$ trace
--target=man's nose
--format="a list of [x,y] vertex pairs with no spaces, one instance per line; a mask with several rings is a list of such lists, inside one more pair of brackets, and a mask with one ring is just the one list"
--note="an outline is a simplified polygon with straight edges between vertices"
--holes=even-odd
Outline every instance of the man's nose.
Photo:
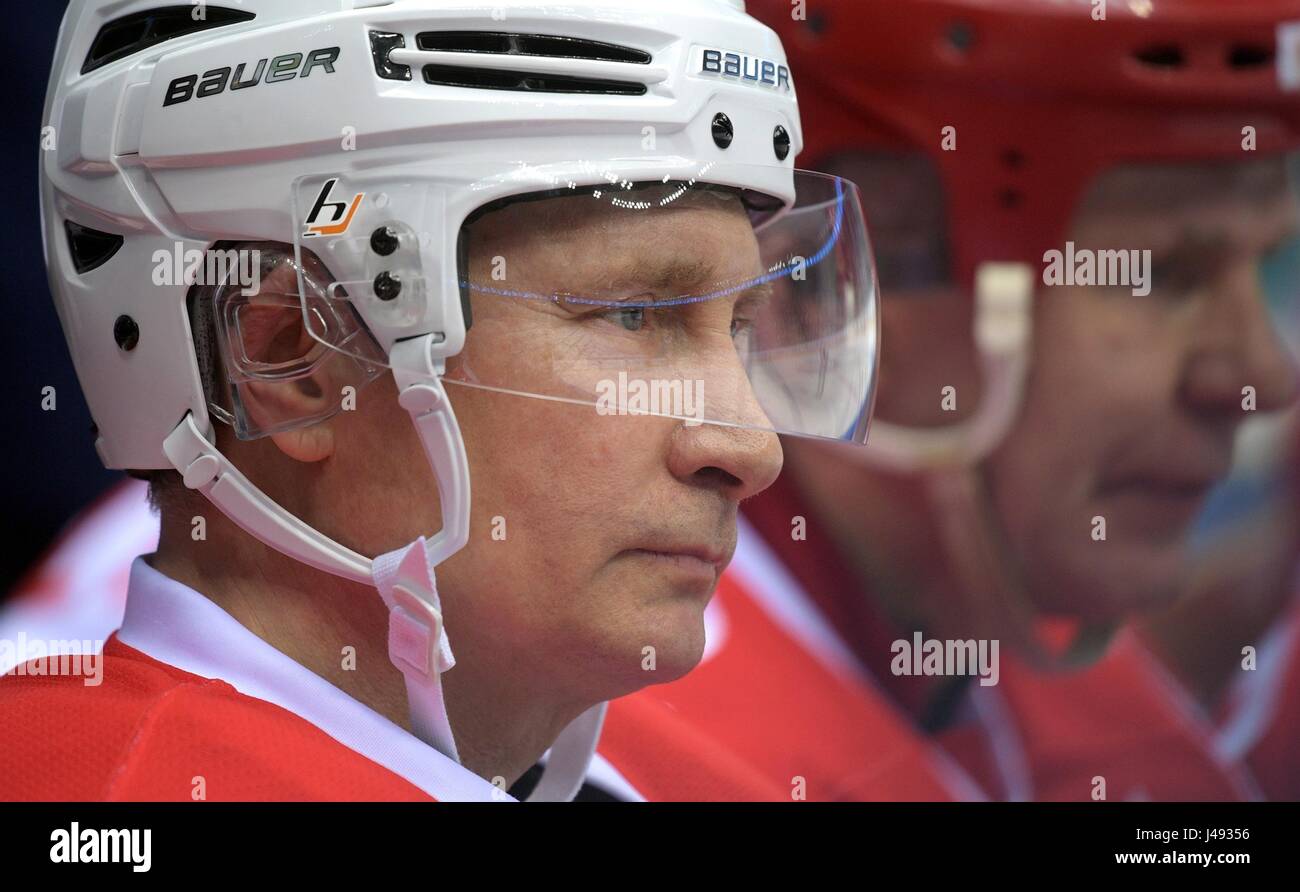
[[679,479],[689,484],[713,489],[732,501],[738,502],[762,492],[775,481],[783,465],[783,452],[778,436],[771,431],[705,422],[697,426],[679,425],[675,432],[669,461],[670,471]]
[[1252,388],[1256,410],[1266,412],[1282,409],[1293,404],[1300,395],[1300,380],[1295,359],[1279,336],[1262,289],[1256,264],[1244,262],[1235,265],[1219,279],[1206,305],[1200,327],[1201,341],[1189,364],[1184,383],[1184,397],[1189,404],[1202,411],[1241,412]]
[[775,481],[783,465],[783,449],[770,421],[760,404],[744,368],[733,353],[726,360],[701,372],[702,395],[697,421],[680,423],[674,432],[669,461],[670,472],[684,482],[708,487],[737,502],[762,492]]

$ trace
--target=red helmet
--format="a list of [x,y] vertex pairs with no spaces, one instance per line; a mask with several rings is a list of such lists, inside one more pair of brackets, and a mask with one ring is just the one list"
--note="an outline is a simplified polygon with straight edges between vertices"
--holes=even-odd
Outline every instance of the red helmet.
[[1045,251],[1059,245],[1084,190],[1099,172],[1122,163],[1241,158],[1249,137],[1262,155],[1300,148],[1300,0],[1109,0],[895,0],[869,4],[858,0],[815,0],[803,18],[790,0],[748,0],[750,12],[778,31],[787,50],[804,117],[806,166],[843,151],[871,148],[925,151],[937,165],[944,188],[954,277],[969,290],[976,267],[987,260],[1039,263]]

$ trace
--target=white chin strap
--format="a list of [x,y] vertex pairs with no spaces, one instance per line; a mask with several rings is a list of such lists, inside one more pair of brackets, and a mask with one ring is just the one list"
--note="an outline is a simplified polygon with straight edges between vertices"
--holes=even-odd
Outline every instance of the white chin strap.
[[[189,413],[165,440],[163,450],[188,487],[202,493],[235,524],[271,548],[317,569],[376,587],[390,612],[389,657],[405,678],[413,733],[448,757],[460,762],[442,694],[441,675],[456,664],[444,628],[434,569],[467,544],[470,512],[470,479],[463,439],[442,382],[443,360],[434,358],[442,336],[431,334],[395,343],[389,358],[402,406],[410,415],[437,481],[442,510],[442,529],[429,541],[422,537],[400,549],[376,557],[373,561],[332,540],[277,504],[253,484],[204,436]],[[529,801],[569,800],[579,791],[599,736],[605,708],[603,703],[589,709],[563,731],[550,751],[546,769]]]
[[436,586],[434,567],[426,540],[421,537],[402,549],[375,557],[373,564],[374,583],[390,612],[388,642],[390,660],[404,674],[413,733],[453,760],[460,761],[442,693],[441,675],[455,666],[455,661],[442,619],[442,610]]
[[979,268],[976,278],[974,338],[980,359],[984,393],[975,414],[961,423],[938,428],[910,428],[873,420],[867,447],[850,451],[872,466],[900,473],[921,473],[938,468],[971,467],[978,465],[1001,443],[1019,415],[1030,361],[1034,276],[1028,264],[986,263]]

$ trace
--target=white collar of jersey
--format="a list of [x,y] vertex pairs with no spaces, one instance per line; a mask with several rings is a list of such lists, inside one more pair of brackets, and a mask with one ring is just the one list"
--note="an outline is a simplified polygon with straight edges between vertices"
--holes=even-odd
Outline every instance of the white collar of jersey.
[[125,615],[117,639],[159,661],[198,676],[223,680],[245,695],[273,703],[303,718],[348,748],[385,767],[440,801],[514,801],[513,798],[263,641],[205,596],[152,568],[141,555],[132,564]]

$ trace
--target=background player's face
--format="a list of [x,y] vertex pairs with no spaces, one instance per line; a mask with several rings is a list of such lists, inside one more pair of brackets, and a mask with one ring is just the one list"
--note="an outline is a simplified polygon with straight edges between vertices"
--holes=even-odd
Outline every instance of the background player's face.
[[[1161,603],[1177,594],[1191,527],[1211,488],[1229,472],[1237,428],[1254,414],[1243,409],[1243,388],[1254,388],[1259,413],[1286,406],[1296,398],[1296,370],[1270,319],[1261,274],[1272,254],[1295,247],[1297,208],[1280,159],[1245,163],[1116,170],[1097,182],[1079,210],[1069,237],[1079,249],[1151,249],[1152,289],[1148,296],[1134,296],[1128,287],[1055,287],[1041,289],[1035,312],[1033,364],[1022,415],[1006,441],[987,464],[993,497],[1040,606],[1093,617],[1111,616]],[[1106,541],[1093,540],[1094,518],[1105,518]]]

